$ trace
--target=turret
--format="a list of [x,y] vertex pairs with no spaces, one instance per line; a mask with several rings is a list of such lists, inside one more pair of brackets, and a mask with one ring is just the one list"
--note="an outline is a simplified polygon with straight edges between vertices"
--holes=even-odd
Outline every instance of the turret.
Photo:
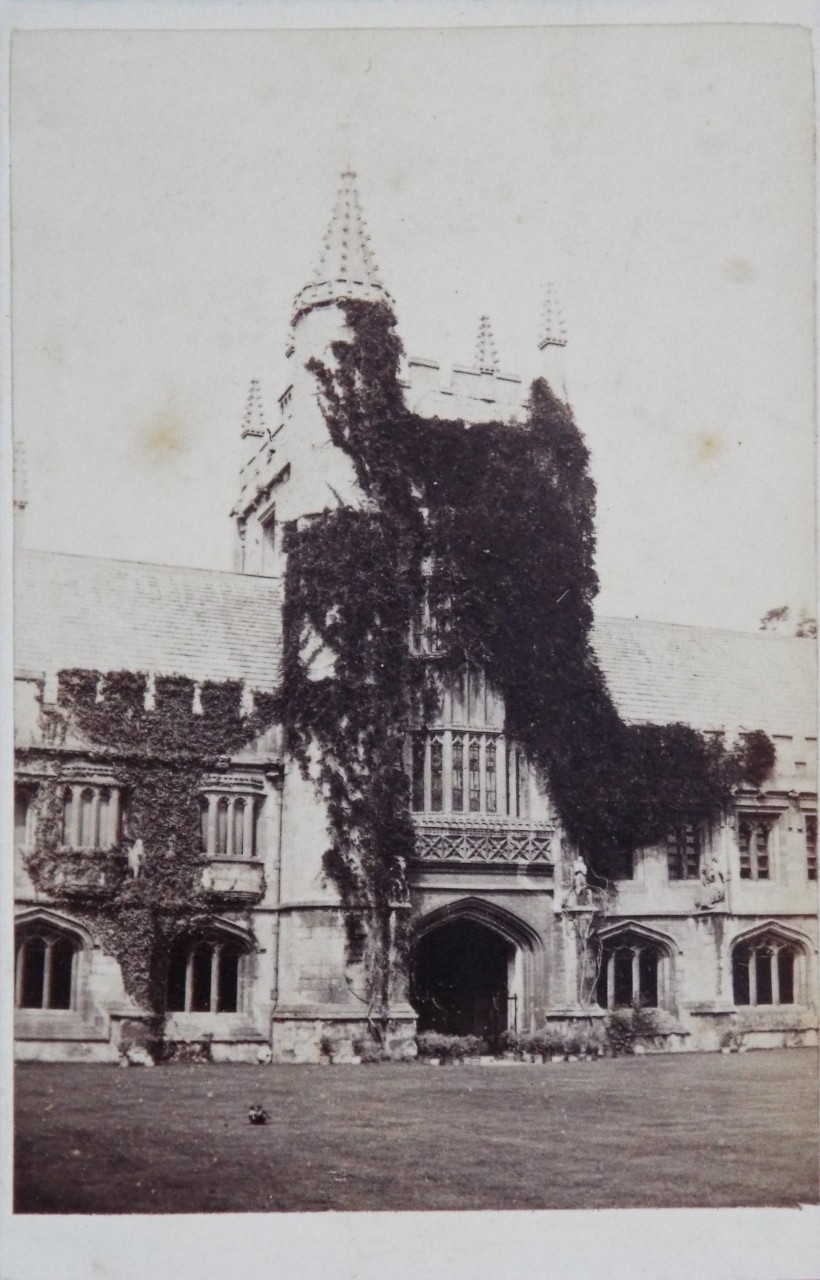
[[562,301],[555,282],[549,282],[546,287],[543,317],[542,336],[538,344],[539,350],[542,354],[542,375],[558,398],[567,403],[569,398],[567,393],[564,353],[567,343],[567,333]]
[[286,347],[286,384],[278,399],[278,414],[272,422],[265,422],[257,383],[252,383],[241,434],[253,455],[242,468],[240,498],[234,508],[239,546],[237,561],[246,572],[279,575],[283,572],[281,524],[343,504],[359,506],[361,494],[351,458],[331,442],[322,410],[315,373],[307,367],[315,359],[330,367],[334,364],[333,343],[351,337],[341,304],[350,300],[393,303],[381,280],[364,221],[353,172],[349,167],[341,174],[341,183],[315,269],[294,299],[291,328]]

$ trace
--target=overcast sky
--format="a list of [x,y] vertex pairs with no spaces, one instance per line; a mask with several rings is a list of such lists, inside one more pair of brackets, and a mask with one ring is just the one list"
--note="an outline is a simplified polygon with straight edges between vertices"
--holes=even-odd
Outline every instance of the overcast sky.
[[12,55],[13,423],[27,455],[26,542],[38,548],[230,568],[239,429],[250,378],[258,377],[271,422],[282,379],[290,303],[316,259],[343,165],[352,162],[383,280],[394,295],[407,352],[470,363],[480,314],[491,315],[502,370],[535,376],[543,284],[558,279],[566,300],[568,386],[598,484],[599,612],[749,629],[775,604],[813,605],[813,107],[809,33],[796,28],[714,26],[403,32],[91,33],[29,32],[14,36]]

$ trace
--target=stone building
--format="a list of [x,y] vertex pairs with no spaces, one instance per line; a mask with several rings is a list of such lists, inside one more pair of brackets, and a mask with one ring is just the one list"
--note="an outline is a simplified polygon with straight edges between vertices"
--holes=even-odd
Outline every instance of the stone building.
[[[674,1048],[715,1049],[730,1028],[753,1046],[817,1043],[817,873],[815,645],[810,640],[599,617],[594,632],[595,650],[623,719],[634,724],[682,723],[730,738],[762,728],[775,741],[777,765],[760,790],[739,790],[733,808],[709,829],[670,830],[664,847],[635,850],[601,898],[595,895],[562,829],[542,778],[505,731],[504,708],[479,669],[467,669],[447,686],[437,721],[408,734],[406,755],[417,844],[409,875],[411,944],[407,985],[389,1011],[393,1051],[410,1054],[415,1028],[498,1037],[505,1028],[531,1030],[638,1004],[657,1010],[658,1042]],[[82,903],[103,902],[123,878],[140,876],[140,843],[129,833],[125,754],[114,742],[104,754],[80,734],[50,732],[60,670],[145,672],[148,714],[162,702],[164,676],[187,676],[196,699],[209,681],[241,682],[243,714],[276,688],[281,645],[283,525],[342,503],[357,506],[361,497],[351,459],[332,444],[307,362],[345,333],[344,300],[387,300],[365,229],[352,173],[346,171],[317,268],[295,300],[287,351],[289,374],[272,419],[266,422],[260,386],[253,382],[240,434],[244,455],[235,507],[236,571],[218,572],[19,550],[16,563],[15,682],[16,1045],[19,1058],[116,1060],[146,1011],[128,994],[120,966]],[[328,1038],[343,1059],[367,1028],[368,1010],[348,959],[338,893],[322,871],[328,817],[315,789],[285,752],[275,724],[203,772],[199,784],[201,873],[210,918],[175,943],[166,963],[166,1039],[181,1044],[207,1040],[215,1060],[316,1060]],[[499,370],[488,320],[481,319],[474,365],[444,373],[433,359],[408,358],[403,386],[408,407],[421,414],[480,422],[519,417],[525,395],[520,378]],[[29,874],[38,843],[38,793],[56,777],[63,807],[57,894]],[[567,338],[556,297],[548,296],[541,342],[544,377],[566,398],[561,358]],[[410,639],[422,653],[430,638],[424,632]],[[589,950],[579,944],[591,928],[598,942]]]

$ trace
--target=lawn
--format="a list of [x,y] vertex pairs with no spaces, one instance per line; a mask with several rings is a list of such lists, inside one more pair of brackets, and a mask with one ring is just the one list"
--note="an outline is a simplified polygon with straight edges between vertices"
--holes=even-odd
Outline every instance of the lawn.
[[[544,1065],[426,1067],[417,1064],[362,1066],[171,1066],[150,1070],[88,1065],[24,1064],[16,1072],[16,1211],[66,1213],[579,1208],[661,1206],[783,1206],[818,1201],[818,1053],[790,1049],[728,1056],[697,1054]],[[248,1104],[259,1101],[272,1115],[269,1125],[254,1128],[247,1120]]]

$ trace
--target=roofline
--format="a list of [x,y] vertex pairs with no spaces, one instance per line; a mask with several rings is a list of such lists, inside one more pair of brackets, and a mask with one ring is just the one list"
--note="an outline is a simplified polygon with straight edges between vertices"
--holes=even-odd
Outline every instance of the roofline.
[[812,637],[780,634],[760,629],[754,630],[703,625],[692,623],[683,623],[644,618],[613,615],[594,615],[594,624],[611,622],[651,628],[674,629],[702,633],[706,632],[717,635],[738,636],[763,640],[785,642],[802,641],[818,642]]
[[155,569],[165,569],[188,572],[199,572],[209,574],[220,574],[243,580],[248,579],[270,582],[281,588],[281,578],[268,575],[254,574],[228,569],[213,568],[175,563],[135,560],[120,557],[106,556],[97,556],[40,548],[30,548],[26,547],[15,550],[15,559],[19,556],[40,556],[69,558],[74,560],[104,564],[123,564]]

